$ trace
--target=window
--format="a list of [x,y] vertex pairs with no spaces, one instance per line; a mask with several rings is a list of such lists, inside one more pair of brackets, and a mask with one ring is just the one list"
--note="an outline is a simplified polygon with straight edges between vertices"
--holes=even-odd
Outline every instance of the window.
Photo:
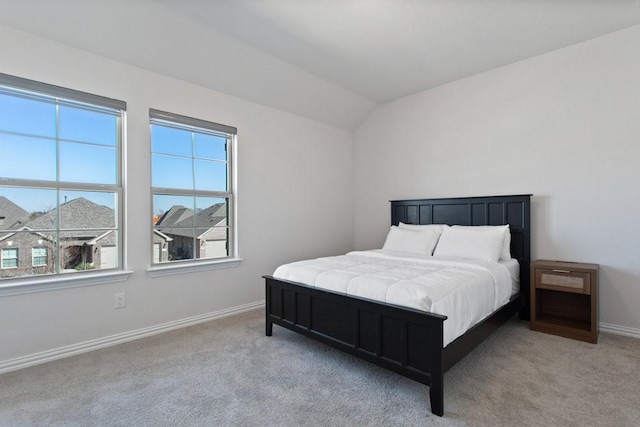
[[200,259],[223,259],[235,256],[234,225],[233,221],[234,199],[232,156],[234,151],[236,128],[155,110],[150,110],[152,161],[153,237],[152,248],[153,264]]
[[13,269],[18,267],[18,248],[10,248],[8,249],[2,249],[0,254],[1,260],[1,269]]
[[[32,249],[32,262],[18,265],[14,258],[6,258],[7,266],[12,262],[18,271],[0,275],[0,279],[45,274],[60,274],[82,270],[122,269],[122,217],[121,213],[122,185],[121,175],[122,121],[126,106],[124,102],[11,76],[0,74],[0,200],[0,217],[4,217],[0,230],[0,249],[10,239],[19,248]],[[101,262],[102,249],[117,247],[117,257],[109,255],[110,263]]]
[[47,248],[32,248],[32,266],[37,267],[42,266],[46,266],[47,264]]

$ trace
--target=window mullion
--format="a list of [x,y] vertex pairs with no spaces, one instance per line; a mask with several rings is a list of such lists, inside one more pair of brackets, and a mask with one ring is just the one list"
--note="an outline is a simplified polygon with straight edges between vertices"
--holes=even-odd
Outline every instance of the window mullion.
[[167,188],[159,187],[152,187],[151,190],[152,194],[157,195],[182,195],[200,197],[225,198],[233,197],[233,193],[229,192],[223,192],[200,190],[184,190]]
[[55,261],[54,259],[55,267],[55,273],[59,274],[62,272],[61,261],[60,236],[60,168],[60,150],[61,152],[60,143],[60,106],[59,102],[56,102],[55,109],[56,118],[55,119],[56,126],[55,127],[56,149],[56,182],[57,186],[56,190],[55,227]]

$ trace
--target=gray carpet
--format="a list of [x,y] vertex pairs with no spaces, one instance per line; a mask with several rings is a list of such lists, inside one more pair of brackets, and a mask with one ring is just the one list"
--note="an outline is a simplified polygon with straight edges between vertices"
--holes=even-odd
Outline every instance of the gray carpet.
[[594,345],[531,331],[523,321],[511,320],[445,375],[445,415],[442,419],[430,413],[427,387],[275,326],[273,337],[264,337],[263,312],[259,310],[6,374],[0,376],[0,426],[297,426],[301,425],[322,426],[414,426],[640,426],[640,340],[601,333],[600,344]]

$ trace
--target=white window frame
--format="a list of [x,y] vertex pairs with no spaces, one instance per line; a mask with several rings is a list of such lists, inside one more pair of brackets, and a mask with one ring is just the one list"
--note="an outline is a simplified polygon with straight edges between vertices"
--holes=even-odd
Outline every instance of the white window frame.
[[[33,247],[32,250],[32,267],[40,267],[45,266],[47,265],[48,253],[48,249],[43,247]],[[40,263],[36,264],[36,259],[41,259],[44,258],[44,264],[40,264]],[[36,251],[40,251],[38,250],[42,250],[44,251],[44,255],[36,255]]]
[[[228,256],[218,258],[198,258],[186,260],[179,260],[156,263],[153,256],[153,236],[155,232],[153,220],[151,223],[151,231],[152,239],[150,243],[151,255],[151,265],[147,272],[153,277],[193,271],[201,271],[219,268],[236,267],[241,260],[238,255],[237,232],[237,143],[237,129],[234,127],[163,111],[150,109],[149,113],[150,125],[150,140],[151,140],[151,126],[155,124],[197,133],[212,134],[227,138],[227,178],[228,186],[227,191],[184,190],[169,188],[153,187],[152,181],[151,194],[151,219],[154,215],[153,208],[153,201],[154,195],[170,195],[196,197],[208,197],[219,198],[228,200],[228,215],[227,219],[228,237]],[[150,141],[150,151],[152,155],[152,141]]]
[[126,271],[125,258],[124,202],[123,189],[124,140],[124,126],[126,110],[126,102],[75,90],[0,73],[0,88],[5,94],[25,97],[61,105],[104,111],[116,115],[117,151],[116,183],[111,185],[71,182],[24,179],[2,178],[0,185],[17,188],[24,187],[56,190],[113,192],[116,196],[115,225],[119,249],[117,269],[100,271],[85,271],[70,275],[60,272],[44,275],[33,275],[4,278],[0,279],[0,295],[15,295],[73,287],[116,282],[126,280],[132,272]]
[[[0,250],[0,269],[8,270],[11,269],[17,269],[19,266],[19,249],[17,248],[4,248]],[[4,264],[5,260],[15,260],[16,265],[15,266],[5,267]],[[15,257],[7,257],[6,254],[9,250],[15,253]]]

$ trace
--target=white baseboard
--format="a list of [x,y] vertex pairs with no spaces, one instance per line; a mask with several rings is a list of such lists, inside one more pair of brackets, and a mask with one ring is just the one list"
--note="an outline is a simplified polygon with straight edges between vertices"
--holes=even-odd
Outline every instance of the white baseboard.
[[182,328],[252,310],[264,307],[265,300],[256,302],[174,321],[100,338],[45,351],[0,362],[0,374],[24,368],[107,347],[112,346],[147,337]]
[[[4,361],[0,361],[0,374],[21,369],[32,366],[116,345],[186,327],[264,307],[265,300],[256,302],[174,321],[136,330],[113,335],[41,352]],[[599,323],[600,332],[626,336],[640,339],[640,329],[632,328],[606,323]]]
[[626,336],[640,339],[640,329],[633,328],[611,324],[603,323],[599,323],[599,331],[613,334]]

